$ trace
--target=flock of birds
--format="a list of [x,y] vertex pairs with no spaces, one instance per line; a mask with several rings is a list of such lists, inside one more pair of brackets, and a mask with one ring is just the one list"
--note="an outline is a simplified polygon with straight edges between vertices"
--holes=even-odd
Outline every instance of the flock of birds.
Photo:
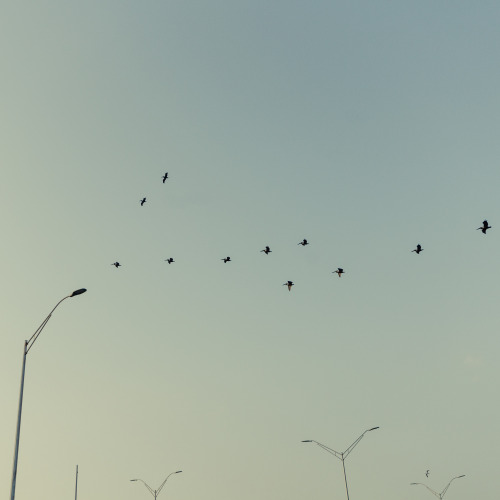
[[[477,230],[481,230],[483,234],[486,234],[487,230],[493,227],[489,225],[487,220],[483,220],[483,225],[477,228]],[[339,267],[336,271],[332,271],[333,274],[337,274],[339,278],[345,273],[344,269]],[[418,255],[424,250],[421,245],[422,244],[417,244],[416,248],[411,252],[415,252]],[[293,281],[288,281],[282,285],[287,287],[290,292],[294,285]],[[267,255],[272,252],[269,246],[265,246],[265,248],[260,251]],[[309,245],[308,240],[304,238],[298,245],[305,246]],[[232,257],[228,256],[221,259],[224,263],[231,262],[231,258]],[[168,172],[164,172],[166,173],[162,176],[162,181],[164,185],[168,177]],[[140,201],[140,206],[143,207],[147,200],[144,196]],[[173,258],[171,257],[165,260],[169,265],[175,262]],[[111,264],[117,268],[122,265],[117,261]]]
[[[466,476],[464,475],[453,477],[441,493],[437,492],[422,483],[410,483],[413,485],[423,485],[436,496],[441,499],[442,499],[445,493],[453,480],[464,477]],[[492,229],[487,220],[484,220],[481,226],[476,229],[481,231],[482,233],[486,235],[488,229]],[[336,271],[332,271],[333,274],[337,274],[340,279],[345,272],[344,269],[339,266]],[[418,255],[424,250],[420,244],[417,244],[415,249],[411,250]],[[294,285],[293,281],[288,280],[288,281],[282,284],[286,286],[290,292]],[[266,245],[264,249],[259,251],[266,255],[273,252],[270,247]],[[305,238],[297,244],[304,247],[309,245],[309,241]],[[220,260],[225,264],[231,262],[231,256],[226,256]],[[175,262],[174,258],[170,257],[164,261],[170,265]],[[144,197],[139,201],[141,208],[146,203],[147,199]],[[168,171],[162,177],[162,182],[165,183],[168,178]],[[117,261],[111,264],[117,268],[122,266],[120,263]],[[429,477],[430,471],[428,470],[424,473],[427,478]]]

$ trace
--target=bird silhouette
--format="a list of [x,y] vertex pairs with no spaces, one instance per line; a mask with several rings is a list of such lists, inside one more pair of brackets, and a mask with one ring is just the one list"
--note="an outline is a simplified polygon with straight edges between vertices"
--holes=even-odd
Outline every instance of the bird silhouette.
[[175,262],[173,258],[169,258],[164,261],[168,262],[168,264],[170,264],[174,262]]
[[141,201],[140,199],[140,205],[143,206],[146,201],[146,200],[145,196]]
[[483,234],[486,234],[486,231],[492,227],[488,225],[488,221],[486,220],[483,221],[483,226],[478,228],[477,229],[477,230],[481,230]]
[[228,257],[221,259],[224,263],[231,262],[231,259],[228,255]]
[[114,262],[114,263],[110,265],[113,265],[117,268],[121,266],[122,265],[118,262]]
[[164,184],[167,179],[168,177],[168,172],[166,172],[162,178],[163,182]]
[[420,244],[417,244],[417,248],[413,250],[412,251],[412,252],[416,252],[418,255],[422,250],[423,252],[423,249]]
[[428,476],[429,478],[429,472],[431,471],[427,470],[425,474],[427,478]]
[[287,282],[282,285],[284,286],[288,286],[288,287],[289,292],[294,284],[292,281],[287,281]]
[[266,255],[271,252],[273,251],[271,251],[269,246],[266,246],[265,249],[261,250],[262,253],[263,251]]
[[307,240],[308,239],[303,239],[303,241],[297,244],[300,245],[305,246],[309,244]]
[[345,273],[343,269],[341,268],[336,269],[338,270],[331,272],[334,273],[338,274],[338,275],[340,279],[341,275]]

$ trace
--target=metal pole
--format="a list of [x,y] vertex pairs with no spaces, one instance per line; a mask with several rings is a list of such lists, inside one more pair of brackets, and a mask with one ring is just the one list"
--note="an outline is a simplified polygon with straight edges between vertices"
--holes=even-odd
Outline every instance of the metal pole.
[[77,500],[77,494],[78,478],[78,465],[76,465],[76,475],[75,492],[75,500]]
[[349,500],[348,486],[347,481],[346,475],[345,462],[343,457],[342,456],[342,461],[344,473],[345,483],[346,486],[347,500]]
[[25,341],[23,348],[23,359],[21,379],[20,390],[19,403],[18,414],[17,427],[15,449],[14,453],[13,470],[12,476],[11,495],[11,500],[14,500],[15,496],[16,479],[17,475],[17,469],[19,446],[20,432],[21,420],[23,397],[25,370],[26,360],[28,341]]
[[24,344],[23,361],[20,392],[18,415],[15,450],[14,453],[14,460],[12,477],[11,496],[11,500],[15,500],[15,489],[16,485],[17,469],[19,445],[20,431],[23,396],[26,358],[28,352],[36,341],[49,320],[52,314],[61,303],[68,298],[80,295],[86,292],[86,289],[82,288],[74,291],[72,294],[65,297],[58,302],[49,314],[35,332]]

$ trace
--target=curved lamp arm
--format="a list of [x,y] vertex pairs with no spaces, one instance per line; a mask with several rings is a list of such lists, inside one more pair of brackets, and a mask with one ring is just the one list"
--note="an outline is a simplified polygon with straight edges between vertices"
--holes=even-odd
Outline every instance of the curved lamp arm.
[[302,442],[306,443],[310,443],[311,442],[316,444],[323,449],[329,453],[335,456],[341,460],[343,459],[342,454],[341,452],[338,452],[317,441],[313,440],[303,440]]
[[35,332],[30,338],[30,339],[26,341],[26,346],[25,350],[27,354],[39,336],[45,326],[51,317],[51,316],[55,310],[62,302],[68,298],[76,296],[86,292],[86,289],[82,288],[74,291],[69,295],[60,300],[51,311],[49,314]]
[[343,454],[346,458],[353,449],[359,442],[364,436],[366,433],[380,428],[378,426],[366,430],[350,445],[344,453]]
[[180,471],[177,471],[170,473],[159,487],[157,490],[157,494],[159,494],[162,489],[170,476],[174,474],[181,473],[182,471],[178,470]]
[[453,480],[463,477],[465,477],[465,475],[462,475],[452,478],[448,484],[443,490],[441,494],[441,498],[443,497]]
[[150,492],[154,497],[155,495],[155,490],[152,489],[146,482],[141,479],[131,479],[130,481],[134,482],[137,481],[141,481]]
[[427,488],[430,492],[434,494],[436,497],[441,498],[440,494],[433,490],[429,487],[423,483],[409,483],[412,485],[422,485]]

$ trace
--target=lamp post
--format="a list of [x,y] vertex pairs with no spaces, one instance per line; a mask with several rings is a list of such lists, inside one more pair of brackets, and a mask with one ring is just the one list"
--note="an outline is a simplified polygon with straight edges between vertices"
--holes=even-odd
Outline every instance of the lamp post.
[[65,297],[59,301],[42,323],[31,337],[29,340],[25,340],[23,350],[23,358],[21,379],[19,403],[17,424],[16,439],[15,445],[13,467],[11,491],[11,500],[15,500],[15,492],[17,472],[17,468],[19,445],[21,419],[23,396],[25,371],[26,357],[29,351],[37,339],[51,317],[52,314],[59,305],[62,302],[68,298],[76,296],[85,293],[86,289],[82,288],[74,291],[73,293]]
[[409,483],[412,485],[421,485],[425,486],[428,490],[441,500],[442,500],[452,481],[459,478],[465,477],[465,475],[461,475],[456,477],[452,478],[445,488],[443,489],[441,493],[436,492],[426,485],[422,483]]
[[168,479],[171,475],[181,473],[182,471],[179,471],[181,470],[170,473],[159,487],[155,490],[152,489],[146,482],[141,479],[131,479],[130,481],[134,482],[137,481],[141,481],[146,487],[153,496],[155,500],[156,500],[161,491]]
[[310,443],[315,443],[326,451],[338,458],[342,461],[345,483],[347,496],[347,500],[349,500],[348,486],[347,482],[345,466],[345,460],[354,448],[364,436],[368,432],[378,429],[380,427],[374,427],[364,431],[344,452],[339,452],[332,449],[314,440],[304,440],[301,442]]

